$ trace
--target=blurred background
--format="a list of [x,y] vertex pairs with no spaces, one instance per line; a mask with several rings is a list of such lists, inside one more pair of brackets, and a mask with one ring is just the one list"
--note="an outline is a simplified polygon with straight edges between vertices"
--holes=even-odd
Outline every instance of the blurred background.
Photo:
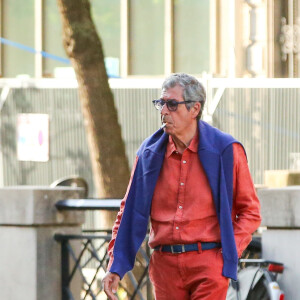
[[[298,80],[273,80],[269,78],[297,78],[300,74],[300,62],[298,57],[300,49],[300,1],[272,0],[200,0],[91,0],[92,17],[103,45],[107,72],[110,77],[110,85],[114,94],[128,159],[131,167],[137,149],[142,140],[156,129],[159,124],[159,116],[151,107],[151,100],[158,97],[163,78],[173,72],[186,72],[198,77],[206,86],[208,99],[204,119],[221,129],[232,134],[244,144],[247,150],[250,167],[256,184],[264,184],[264,171],[271,169],[300,169],[300,164]],[[62,25],[57,3],[51,0],[1,0],[0,57],[1,121],[0,186],[20,184],[49,184],[58,179],[71,174],[77,174],[85,178],[89,184],[90,196],[95,196],[86,140],[78,98],[75,74],[62,46]],[[39,123],[45,137],[43,150],[39,156],[30,145],[30,131]],[[29,113],[43,115],[34,116]]]
[[[152,106],[151,100],[159,98],[163,78],[174,72],[184,72],[194,75],[204,84],[207,94],[207,102],[202,119],[231,134],[245,146],[251,173],[257,189],[300,185],[300,0],[90,0],[91,15],[103,46],[105,67],[113,94],[129,166],[133,164],[138,147],[144,139],[160,127],[160,116]],[[17,186],[55,186],[71,178],[83,178],[88,187],[86,197],[94,198],[98,196],[92,165],[80,102],[75,72],[63,47],[63,25],[57,2],[53,0],[0,0],[0,187]],[[83,229],[104,228],[98,211],[87,212]],[[295,215],[291,226],[300,227]],[[276,229],[278,224],[272,225]]]

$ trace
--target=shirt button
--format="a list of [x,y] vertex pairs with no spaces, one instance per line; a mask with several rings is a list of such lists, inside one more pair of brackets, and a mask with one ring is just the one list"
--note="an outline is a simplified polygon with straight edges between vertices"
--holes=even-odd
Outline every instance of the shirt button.
[[186,164],[186,162],[187,161],[183,160],[183,164]]
[[179,228],[180,227],[176,227],[177,231]]
[[182,206],[179,206],[179,209],[182,209]]
[[179,184],[182,186],[185,184],[182,182]]

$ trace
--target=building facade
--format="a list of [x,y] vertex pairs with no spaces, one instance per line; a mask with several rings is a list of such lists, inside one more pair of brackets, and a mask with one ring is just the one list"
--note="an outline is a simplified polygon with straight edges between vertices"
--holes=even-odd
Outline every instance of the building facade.
[[[300,77],[300,66],[298,57],[300,46],[300,0],[128,0],[90,0],[92,16],[104,46],[107,67],[112,75],[124,78],[131,77],[162,77],[172,72],[186,72],[200,77],[204,72],[216,77]],[[14,77],[25,73],[31,77],[54,77],[69,66],[62,44],[62,26],[56,0],[0,0],[1,18],[0,34],[1,38],[0,51],[0,77]]]

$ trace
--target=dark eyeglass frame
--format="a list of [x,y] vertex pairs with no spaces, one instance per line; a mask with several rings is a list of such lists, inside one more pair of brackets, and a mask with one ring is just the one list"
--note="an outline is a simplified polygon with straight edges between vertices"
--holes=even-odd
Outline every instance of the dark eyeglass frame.
[[170,99],[165,101],[166,100],[160,99],[156,99],[158,100],[153,100],[152,102],[155,108],[160,111],[162,110],[164,105],[166,105],[169,111],[173,111],[173,112],[177,110],[179,104],[184,104],[193,102],[197,102],[198,101],[187,100],[179,102],[174,99]]

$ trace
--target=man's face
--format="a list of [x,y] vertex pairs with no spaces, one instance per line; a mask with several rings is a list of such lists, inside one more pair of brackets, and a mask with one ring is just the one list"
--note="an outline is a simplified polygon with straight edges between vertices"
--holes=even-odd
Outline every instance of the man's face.
[[[161,118],[163,123],[167,123],[164,129],[166,133],[172,136],[180,136],[190,129],[198,113],[197,111],[201,103],[195,103],[195,108],[188,110],[185,104],[179,104],[176,111],[172,111],[168,110],[167,105],[164,105],[161,111]],[[166,90],[162,89],[161,97],[164,101],[172,99],[176,100],[178,102],[184,101],[183,94],[183,88],[177,84],[175,87],[170,88]]]

